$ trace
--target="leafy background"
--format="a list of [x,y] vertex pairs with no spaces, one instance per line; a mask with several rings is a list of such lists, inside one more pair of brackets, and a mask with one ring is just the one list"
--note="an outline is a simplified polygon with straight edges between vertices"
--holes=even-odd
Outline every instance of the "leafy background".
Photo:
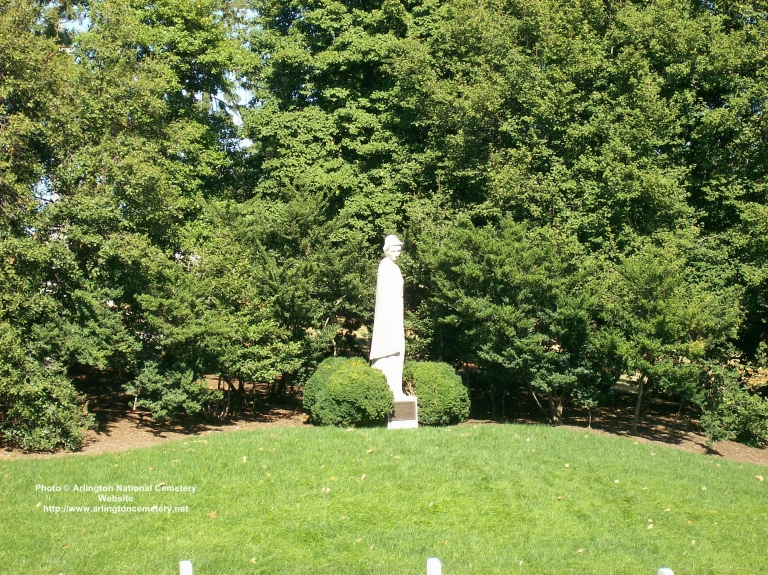
[[327,354],[362,354],[352,334],[372,321],[373,278],[383,236],[397,232],[405,242],[408,356],[474,368],[465,383],[497,404],[517,388],[527,389],[555,424],[570,406],[598,406],[621,373],[637,374],[639,389],[695,405],[710,436],[764,444],[768,438],[766,390],[753,375],[764,367],[768,295],[768,203],[766,195],[766,5],[762,2],[545,0],[470,2],[462,0],[251,1],[161,0],[156,2],[0,0],[0,424],[5,442],[30,448],[75,447],[85,424],[76,374],[106,373],[159,420],[210,411],[218,397],[199,382],[203,374],[219,374],[235,388],[247,381],[301,383]]

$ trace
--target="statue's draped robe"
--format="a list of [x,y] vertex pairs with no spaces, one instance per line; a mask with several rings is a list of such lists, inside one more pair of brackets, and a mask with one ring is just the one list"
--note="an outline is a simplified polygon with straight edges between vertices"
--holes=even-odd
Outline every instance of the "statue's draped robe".
[[403,321],[403,280],[399,267],[390,258],[385,258],[380,262],[378,270],[375,309],[370,358],[373,367],[382,371],[387,379],[387,383],[394,395],[396,400],[403,397],[402,384],[405,344]]
[[388,258],[384,258],[380,263],[378,269],[375,308],[373,331],[369,360],[373,361],[377,359],[399,354],[401,361],[404,356],[405,346],[403,319],[403,277],[397,264]]

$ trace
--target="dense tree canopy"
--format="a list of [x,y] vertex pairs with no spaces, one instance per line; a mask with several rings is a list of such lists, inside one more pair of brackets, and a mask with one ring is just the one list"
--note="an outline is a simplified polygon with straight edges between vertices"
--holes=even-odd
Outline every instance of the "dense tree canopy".
[[457,0],[253,0],[67,1],[0,0],[0,431],[5,442],[31,448],[74,447],[88,418],[72,374],[99,371],[122,383],[126,392],[158,420],[185,414],[219,415],[222,396],[201,384],[203,374],[217,374],[234,391],[247,382],[303,382],[325,355],[364,352],[352,333],[372,321],[375,267],[384,235],[397,232],[404,240],[409,356],[446,361],[479,372],[473,389],[503,409],[512,390],[525,389],[555,423],[571,405],[595,406],[622,373],[638,374],[638,405],[648,391],[696,405],[713,437],[735,437],[758,444],[768,441],[766,391],[748,378],[763,366],[768,327],[768,77],[768,7],[763,2],[499,0],[480,3]]

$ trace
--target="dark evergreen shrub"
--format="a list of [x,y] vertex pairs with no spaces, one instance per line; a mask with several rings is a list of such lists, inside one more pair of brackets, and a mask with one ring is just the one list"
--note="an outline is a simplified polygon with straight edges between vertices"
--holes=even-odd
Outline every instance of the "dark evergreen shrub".
[[209,390],[203,382],[195,377],[193,371],[182,366],[175,366],[169,369],[161,369],[156,362],[151,361],[146,363],[137,378],[129,384],[124,386],[125,390],[135,398],[137,406],[149,409],[154,420],[158,422],[164,422],[177,416],[182,413],[194,415],[204,411],[209,402],[221,397],[221,392]]
[[394,410],[394,397],[386,382],[386,378],[381,371],[371,368],[363,358],[328,358],[319,365],[315,373],[308,381],[304,389],[304,407],[309,412],[311,422],[322,425],[351,426],[370,425],[381,421]]
[[27,451],[52,451],[59,447],[69,450],[79,449],[83,442],[85,430],[94,423],[91,416],[83,412],[84,397],[78,393],[67,379],[60,372],[48,375],[38,373],[28,378],[24,385],[17,386],[3,399],[0,418],[0,434],[4,442],[11,446],[15,446]]
[[470,402],[468,392],[461,379],[449,364],[434,362],[405,362],[403,378],[406,385],[410,384],[418,400],[418,418],[420,424],[429,425],[442,425],[455,424],[467,420],[469,416]]
[[768,446],[768,399],[750,391],[740,385],[734,380],[721,385],[712,401],[712,405],[705,407],[700,422],[701,426],[711,441],[733,440],[755,447],[763,447]]
[[62,369],[55,364],[45,366],[26,355],[25,350],[8,325],[4,323],[0,325],[0,443],[30,451],[52,451],[59,447],[71,450],[77,449],[82,445],[85,430],[93,424],[93,417],[82,410],[86,398],[78,393],[64,374]]

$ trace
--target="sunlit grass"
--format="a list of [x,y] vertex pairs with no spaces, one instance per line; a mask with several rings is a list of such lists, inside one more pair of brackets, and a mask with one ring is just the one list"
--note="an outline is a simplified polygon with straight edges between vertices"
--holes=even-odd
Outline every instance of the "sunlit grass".
[[[599,573],[654,574],[659,566],[670,566],[676,574],[768,573],[767,483],[757,480],[767,469],[619,439],[545,427],[507,425],[389,431],[385,429],[353,430],[298,428],[215,434],[118,454],[0,462],[0,574],[176,574],[179,559],[192,559],[196,574],[421,574],[430,555],[441,559],[445,575],[507,573]],[[196,493],[136,493],[134,502],[104,505],[153,505],[190,508],[187,513],[50,513],[44,506],[99,505],[95,493],[63,492],[64,485],[158,485],[195,485]],[[62,492],[43,493],[34,489],[37,484],[62,486]]]

